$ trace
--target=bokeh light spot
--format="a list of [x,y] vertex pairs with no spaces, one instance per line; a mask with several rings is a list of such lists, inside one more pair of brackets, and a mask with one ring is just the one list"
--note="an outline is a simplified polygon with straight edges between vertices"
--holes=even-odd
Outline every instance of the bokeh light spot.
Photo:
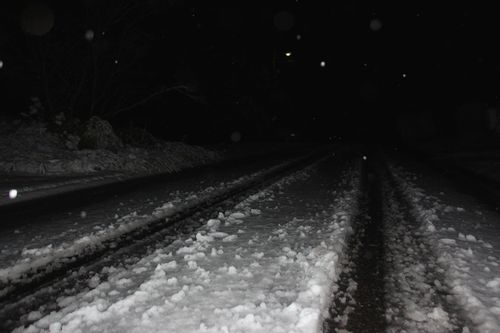
[[50,32],[54,25],[54,13],[52,9],[46,4],[42,2],[32,2],[27,4],[22,12],[21,17],[21,26],[24,31],[29,34],[37,36],[42,36]]
[[378,19],[372,19],[370,22],[370,29],[373,31],[379,31],[382,27],[382,22]]
[[90,29],[86,31],[84,36],[86,40],[91,41],[94,39],[94,35],[95,35],[93,30]]
[[235,143],[240,142],[242,138],[242,136],[240,132],[238,131],[234,131],[231,135],[231,141]]
[[9,192],[9,198],[11,199],[15,199],[17,197],[18,193],[19,192],[15,189],[11,189]]

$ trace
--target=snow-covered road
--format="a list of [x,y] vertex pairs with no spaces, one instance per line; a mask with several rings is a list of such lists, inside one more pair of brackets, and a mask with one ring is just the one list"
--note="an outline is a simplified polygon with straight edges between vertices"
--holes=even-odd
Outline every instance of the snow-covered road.
[[457,192],[445,180],[433,178],[431,173],[418,175],[419,169],[390,160],[389,166],[361,159],[339,161],[338,157],[331,156],[244,197],[211,216],[199,215],[199,227],[177,235],[163,236],[145,252],[118,262],[112,262],[87,275],[85,286],[57,292],[57,300],[34,309],[17,320],[15,332],[347,332],[500,332],[500,226],[498,213]]
[[[164,247],[158,246],[157,250],[132,265],[118,268],[109,267],[89,281],[89,290],[72,297],[59,299],[59,310],[51,314],[36,311],[29,314],[28,319],[37,320],[27,331],[45,330],[74,332],[80,331],[137,331],[190,332],[198,330],[211,332],[238,331],[301,332],[315,330],[320,327],[329,304],[335,278],[338,273],[338,263],[346,245],[351,217],[355,212],[359,185],[359,173],[355,167],[340,171],[335,161],[331,160],[296,173],[249,197],[235,206],[233,210],[220,213],[218,219],[208,219],[204,226],[190,237],[177,240]],[[101,282],[101,274],[107,276]]]
[[394,324],[397,328],[404,322],[403,326],[409,326],[408,331],[447,332],[458,325],[458,331],[463,327],[463,332],[483,332],[487,333],[500,332],[500,218],[497,212],[470,197],[458,192],[444,180],[431,175],[419,175],[401,167],[397,168],[393,166],[392,170],[398,189],[408,204],[412,221],[408,223],[399,223],[397,227],[392,224],[391,230],[407,228],[399,237],[396,230],[392,236],[398,240],[390,243],[400,248],[395,260],[405,264],[394,272],[398,274],[399,294],[399,311],[394,311]]
[[[55,212],[51,211],[45,214],[13,214],[2,219],[0,238],[0,296],[5,293],[9,285],[22,279],[26,280],[32,277],[35,272],[42,269],[46,270],[52,265],[57,265],[85,251],[89,252],[106,242],[146,226],[162,217],[170,216],[186,208],[215,197],[231,189],[241,186],[286,164],[282,158],[273,158],[249,163],[243,167],[207,167],[201,172],[188,174],[189,178],[175,175],[166,181],[151,183],[119,195],[97,197],[89,204],[83,203],[75,207],[55,206]],[[82,200],[76,200],[77,205]]]

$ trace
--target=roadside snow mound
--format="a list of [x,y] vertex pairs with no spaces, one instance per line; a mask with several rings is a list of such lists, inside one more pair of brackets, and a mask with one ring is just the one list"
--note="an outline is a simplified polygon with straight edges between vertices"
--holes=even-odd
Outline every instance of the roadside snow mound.
[[89,120],[85,125],[85,130],[83,134],[80,142],[80,146],[85,148],[94,149],[104,149],[113,151],[117,151],[121,148],[123,148],[123,143],[121,139],[116,135],[111,124],[107,121],[96,116],[92,116]]
[[214,162],[221,159],[220,153],[178,142],[162,142],[148,149],[117,145],[115,152],[107,149],[95,149],[73,150],[69,148],[61,137],[48,131],[45,124],[37,123],[30,125],[13,126],[5,123],[0,123],[0,172],[7,173],[52,175],[59,175],[85,173],[94,173],[100,171],[109,171],[147,174],[161,172],[172,172],[187,168]]

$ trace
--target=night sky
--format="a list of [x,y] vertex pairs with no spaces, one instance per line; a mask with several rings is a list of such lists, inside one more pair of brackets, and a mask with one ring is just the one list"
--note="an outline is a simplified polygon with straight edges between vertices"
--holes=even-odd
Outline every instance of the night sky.
[[340,139],[383,140],[395,138],[397,118],[401,112],[430,112],[436,120],[442,133],[447,133],[446,123],[462,104],[477,102],[495,108],[499,99],[498,27],[494,8],[476,2],[439,5],[417,1],[390,3],[379,1],[185,1],[181,0],[117,1],[3,1],[0,17],[0,91],[2,119],[16,118],[29,107],[31,96],[39,96],[44,108],[43,117],[51,118],[63,111],[67,117],[84,119],[97,114],[120,126],[132,124],[144,127],[163,138],[199,143],[225,141],[237,130],[245,140],[271,140],[291,137],[298,140],[334,141]]

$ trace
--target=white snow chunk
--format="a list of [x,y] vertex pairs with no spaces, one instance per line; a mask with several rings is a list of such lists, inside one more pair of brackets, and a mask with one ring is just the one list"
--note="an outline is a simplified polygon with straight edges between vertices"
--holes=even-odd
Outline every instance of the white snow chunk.
[[207,222],[207,226],[210,228],[215,229],[220,226],[221,222],[219,219],[209,219]]
[[202,242],[211,242],[215,239],[212,236],[208,235],[202,235],[199,231],[196,236],[197,241]]
[[29,321],[35,321],[41,318],[42,316],[41,312],[39,311],[33,311],[29,313],[27,319]]
[[261,210],[259,209],[251,209],[250,212],[252,215],[259,215],[261,214]]
[[241,219],[246,217],[246,215],[244,213],[240,212],[236,212],[231,214],[230,213],[229,218],[236,219]]
[[447,245],[455,245],[456,243],[457,242],[453,239],[442,238],[444,239],[440,239],[440,242]]
[[239,237],[236,235],[230,235],[222,239],[223,242],[230,242],[234,241]]
[[99,275],[95,274],[89,281],[88,284],[90,288],[96,288],[100,283],[100,279]]
[[175,302],[176,303],[180,301],[185,297],[185,293],[184,290],[180,290],[180,291],[171,296],[171,301]]
[[477,241],[476,237],[470,234],[469,233],[466,237],[466,240],[470,242],[475,242]]
[[487,287],[492,289],[496,292],[500,292],[500,278],[494,278],[494,279],[489,281],[486,285]]

